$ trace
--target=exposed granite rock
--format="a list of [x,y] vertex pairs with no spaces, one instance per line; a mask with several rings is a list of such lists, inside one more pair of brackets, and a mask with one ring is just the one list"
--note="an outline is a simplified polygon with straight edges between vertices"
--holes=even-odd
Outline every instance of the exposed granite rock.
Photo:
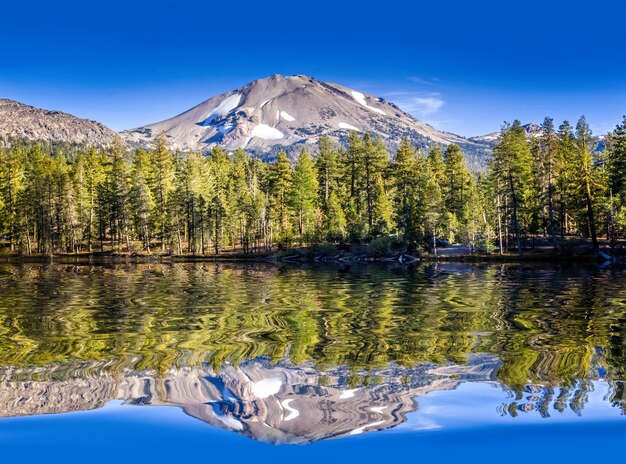
[[112,144],[117,134],[112,130],[97,122],[76,117],[66,113],[41,109],[14,101],[0,98],[0,136],[8,140],[13,138],[45,141],[50,142],[63,142],[99,146],[107,146]]

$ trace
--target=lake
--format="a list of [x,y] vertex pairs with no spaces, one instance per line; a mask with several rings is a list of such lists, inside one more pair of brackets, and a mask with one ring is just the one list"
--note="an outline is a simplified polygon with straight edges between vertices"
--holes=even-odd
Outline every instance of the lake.
[[264,264],[177,263],[173,264],[0,264],[0,452],[6,462],[96,462],[185,459],[319,462],[323,460],[374,462],[389,459],[453,461],[518,462],[552,460],[580,462],[626,451],[623,437],[626,430],[626,270],[616,267],[502,264],[494,265],[443,263],[410,267],[376,265],[295,267]]

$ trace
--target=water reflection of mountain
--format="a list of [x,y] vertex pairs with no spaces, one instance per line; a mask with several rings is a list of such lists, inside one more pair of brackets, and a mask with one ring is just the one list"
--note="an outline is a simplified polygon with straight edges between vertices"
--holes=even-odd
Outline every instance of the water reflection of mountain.
[[462,381],[491,381],[499,363],[493,356],[472,356],[467,365],[438,367],[430,364],[409,368],[395,365],[360,374],[361,385],[352,385],[355,373],[346,368],[319,371],[311,365],[295,366],[288,362],[273,364],[263,359],[248,361],[236,366],[227,365],[218,373],[208,367],[171,370],[161,377],[133,372],[114,376],[96,364],[50,369],[17,369],[4,371],[0,383],[0,417],[24,416],[96,409],[113,400],[121,400],[130,405],[147,406],[179,406],[189,415],[218,427],[244,434],[254,439],[276,443],[302,443],[369,432],[393,427],[405,421],[407,413],[416,410],[419,396],[432,391],[453,389]]

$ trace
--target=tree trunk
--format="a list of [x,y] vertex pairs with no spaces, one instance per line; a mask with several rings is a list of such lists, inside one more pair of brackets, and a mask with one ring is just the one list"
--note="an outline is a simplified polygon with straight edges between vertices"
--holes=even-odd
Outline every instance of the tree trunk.
[[218,236],[219,234],[218,215],[217,208],[215,212],[214,223],[215,221],[214,228],[214,245],[215,255],[219,254],[219,240]]
[[551,175],[550,176],[548,190],[548,198],[549,220],[549,230],[553,244],[553,248],[556,250],[558,247],[557,235],[555,226],[554,213],[553,194],[554,186],[552,182]]
[[502,257],[503,253],[503,248],[502,227],[502,220],[501,216],[500,199],[500,195],[498,195],[497,198],[497,208],[498,230],[499,249],[499,253]]
[[523,258],[523,252],[519,227],[517,215],[517,208],[518,210],[517,200],[515,192],[515,188],[512,176],[509,175],[509,182],[511,190],[512,196],[512,205],[513,209],[512,218],[512,224],[516,238],[518,249],[519,256]]
[[586,178],[585,183],[585,192],[587,211],[588,218],[591,238],[592,238],[593,250],[595,251],[599,250],[599,246],[597,236],[595,221],[591,196],[591,190],[589,181]]

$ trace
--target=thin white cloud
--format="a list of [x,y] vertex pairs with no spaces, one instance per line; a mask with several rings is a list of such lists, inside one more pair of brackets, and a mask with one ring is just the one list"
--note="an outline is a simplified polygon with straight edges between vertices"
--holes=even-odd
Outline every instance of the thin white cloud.
[[438,112],[442,108],[445,103],[441,98],[437,97],[417,97],[413,99],[413,103],[415,108],[414,111],[419,113],[423,115],[429,115]]
[[414,75],[412,76],[406,77],[408,81],[416,84],[423,85],[432,85],[441,81],[439,79],[435,77],[430,77],[426,78]]
[[417,84],[426,85],[430,85],[433,83],[432,82],[428,80],[418,76],[410,76],[406,79],[409,81]]
[[439,112],[445,104],[445,101],[439,93],[429,93],[431,94],[415,95],[407,95],[402,98],[397,99],[396,102],[404,111],[417,115],[421,117],[432,115]]

